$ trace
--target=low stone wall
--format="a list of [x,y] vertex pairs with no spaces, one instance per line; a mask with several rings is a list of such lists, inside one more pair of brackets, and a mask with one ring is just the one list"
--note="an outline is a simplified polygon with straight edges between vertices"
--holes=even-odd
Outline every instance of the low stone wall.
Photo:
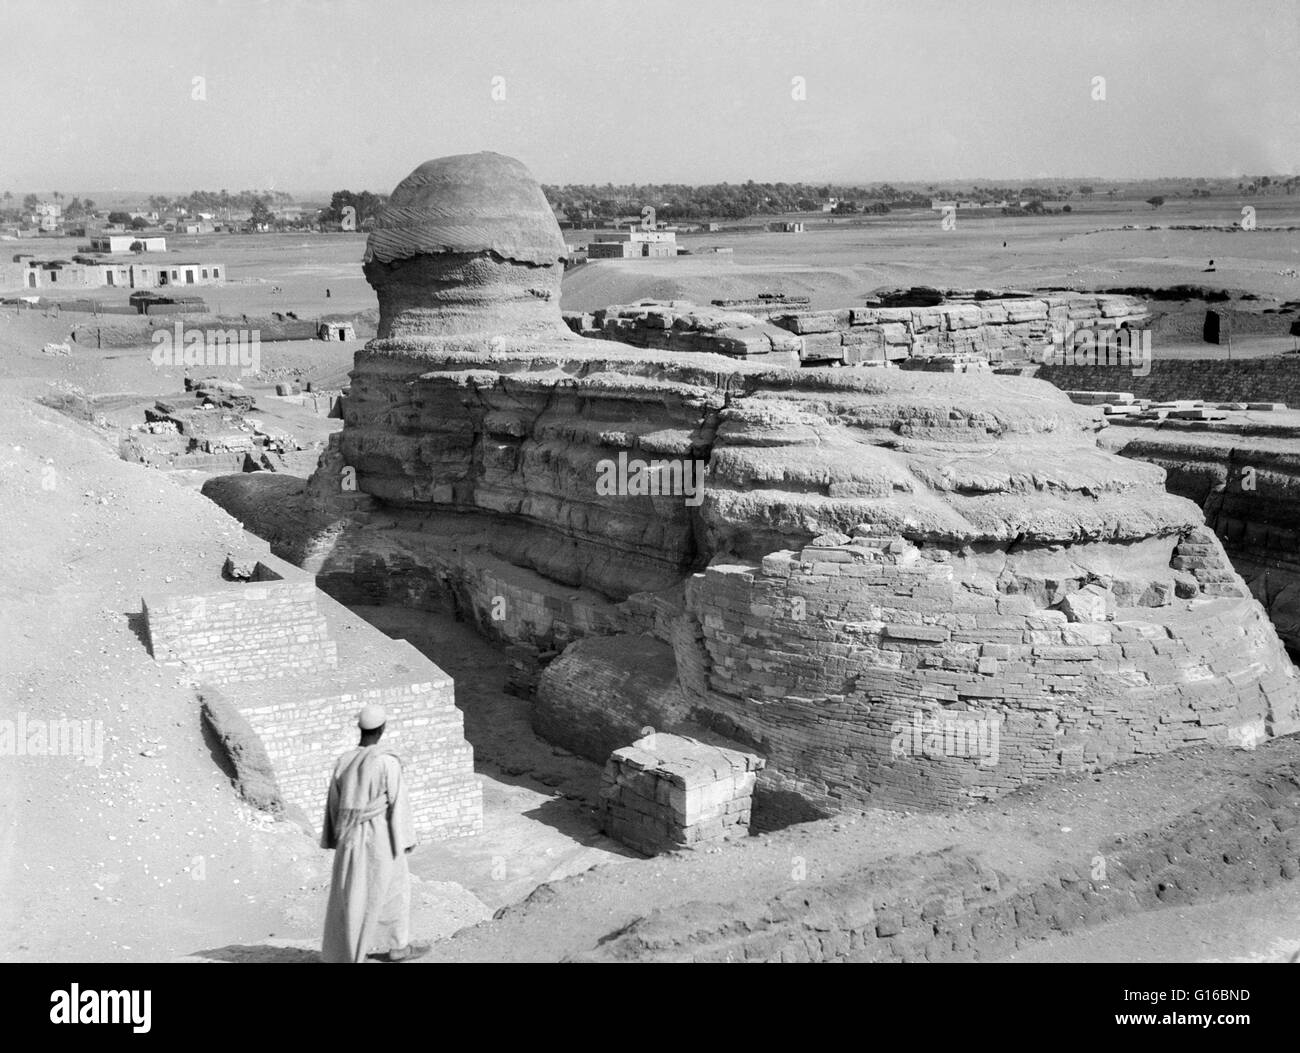
[[313,472],[319,460],[321,453],[320,448],[280,452],[268,450],[260,454],[255,461],[261,468],[307,477]]
[[590,314],[572,313],[565,315],[570,328],[581,336],[616,341],[643,348],[720,354],[785,368],[800,364],[877,364],[973,354],[995,362],[1010,354],[1024,358],[1043,349],[1070,326],[1076,329],[1117,329],[1123,324],[1141,324],[1147,317],[1147,306],[1137,298],[1115,295],[1063,294],[1040,297],[958,301],[926,307],[865,307],[823,311],[775,309],[765,315],[698,306],[681,301],[649,301],[606,308]]
[[799,364],[802,341],[784,329],[761,320],[753,314],[713,307],[701,307],[682,301],[665,302],[645,301],[639,305],[613,306],[589,314],[567,313],[564,320],[580,336],[610,340],[638,347],[686,352],[714,353],[739,358],[755,358],[775,368],[794,368]]
[[123,438],[119,444],[119,454],[123,460],[144,464],[159,470],[193,470],[202,472],[228,474],[246,471],[250,455],[248,451],[240,450],[217,453],[177,453],[163,445],[142,441],[133,434]]
[[[321,320],[266,316],[224,316],[188,319],[172,313],[177,311],[182,315],[209,313],[210,307],[189,308],[184,305],[170,305],[164,308],[151,308],[146,315],[139,315],[134,307],[116,309],[100,307],[97,313],[132,316],[135,322],[124,319],[101,325],[89,322],[77,325],[70,337],[78,345],[102,348],[121,347],[151,349],[153,333],[157,330],[171,331],[178,322],[188,331],[210,331],[225,332],[231,329],[257,332],[262,342],[317,340],[322,321],[353,325],[355,336],[367,338],[375,334],[376,313],[372,311],[322,316]],[[71,309],[65,304],[57,304],[62,311]],[[51,302],[41,306],[47,309],[57,305]]]
[[1124,392],[1155,401],[1190,399],[1225,402],[1280,402],[1300,407],[1300,359],[1295,356],[1228,360],[1224,357],[1201,359],[1166,359],[1160,357],[1160,348],[1153,347],[1149,375],[1135,376],[1131,366],[1042,365],[1035,376],[1067,391],[1101,391]]
[[140,348],[147,351],[154,346],[152,339],[153,333],[159,330],[171,332],[176,324],[183,324],[186,331],[214,331],[223,333],[231,329],[239,329],[248,332],[256,330],[261,342],[316,340],[317,336],[317,323],[311,320],[297,321],[278,321],[268,318],[230,318],[204,319],[192,322],[172,316],[151,321],[148,317],[136,315],[141,321],[137,326],[120,323],[104,326],[89,324],[76,327],[71,334],[71,339],[79,345],[100,348]]

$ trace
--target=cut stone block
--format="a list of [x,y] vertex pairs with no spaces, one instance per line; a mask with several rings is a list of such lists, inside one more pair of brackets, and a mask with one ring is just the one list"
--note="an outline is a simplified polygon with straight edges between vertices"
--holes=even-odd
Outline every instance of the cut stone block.
[[1107,590],[1095,585],[1090,585],[1068,595],[1061,601],[1060,607],[1070,622],[1103,622],[1114,613],[1115,603],[1113,595]]
[[654,733],[613,752],[606,765],[600,797],[602,828],[607,834],[646,854],[703,846],[748,835],[756,773],[766,764],[763,757],[677,735]]

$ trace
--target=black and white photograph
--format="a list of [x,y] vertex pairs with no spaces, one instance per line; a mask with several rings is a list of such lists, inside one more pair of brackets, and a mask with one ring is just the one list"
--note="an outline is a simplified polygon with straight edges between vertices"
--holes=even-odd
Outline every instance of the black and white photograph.
[[[570,963],[1110,964],[1098,1029],[1254,1027],[1272,1007],[1248,969],[1202,983],[1212,967],[1300,963],[1300,16],[1295,0],[856,2],[849,0],[0,0],[0,962],[49,969],[47,1022],[149,1033],[164,982],[240,984],[247,970],[176,971],[175,965]],[[74,964],[121,968],[118,983],[89,984]],[[899,1009],[923,993],[899,980]]]

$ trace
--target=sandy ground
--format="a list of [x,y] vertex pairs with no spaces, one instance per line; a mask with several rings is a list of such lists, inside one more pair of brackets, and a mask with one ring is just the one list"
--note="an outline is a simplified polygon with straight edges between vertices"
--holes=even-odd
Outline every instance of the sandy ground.
[[[58,335],[58,322],[27,313],[0,318],[0,386],[9,405],[0,420],[0,637],[5,641],[0,713],[5,719],[89,721],[102,731],[102,756],[4,756],[0,798],[0,960],[296,960],[315,955],[332,859],[293,824],[271,822],[240,802],[201,733],[193,686],[153,662],[140,635],[140,595],[211,575],[214,562],[257,541],[193,489],[196,473],[165,473],[120,461],[114,454],[118,430],[77,422],[27,399],[67,388],[118,393],[104,406],[104,420],[124,424],[155,396],[181,397],[179,376],[157,372],[144,354],[79,350],[71,356],[46,356],[39,348]],[[376,620],[428,650],[457,679],[458,703],[471,714],[485,790],[485,835],[422,847],[412,857],[417,886],[412,924],[424,938],[450,934],[549,881],[603,861],[635,858],[597,833],[590,818],[596,768],[538,743],[527,729],[521,702],[501,692],[506,670],[499,654],[463,625],[405,611],[371,611]],[[322,422],[266,401],[258,415],[308,430]],[[285,355],[342,355],[338,345],[285,346]]]
[[[813,823],[758,837],[709,855],[662,857],[627,868],[595,868],[567,882],[543,889],[490,925],[479,925],[435,945],[431,961],[551,961],[589,949],[657,908],[670,911],[685,904],[717,904],[718,916],[728,916],[727,905],[756,900],[804,880],[834,879],[886,858],[952,849],[974,853],[1012,882],[1032,882],[1062,860],[1089,865],[1099,845],[1115,834],[1147,829],[1163,816],[1194,807],[1231,788],[1252,759],[1243,754],[1197,749],[1021,792],[994,803],[944,815],[876,812]],[[1076,935],[1039,940],[1008,961],[1104,961],[1285,960],[1300,946],[1300,890],[1289,884],[1260,894],[1228,898],[1190,908],[1168,908],[1106,924]]]
[[[1189,284],[1245,290],[1281,301],[1300,300],[1300,231],[1122,230],[1125,225],[1223,225],[1239,221],[1240,203],[1218,200],[1169,203],[1157,211],[1136,203],[1104,212],[1092,207],[1063,215],[1033,218],[959,213],[955,230],[943,231],[938,214],[919,210],[862,220],[813,221],[804,234],[741,232],[682,235],[678,243],[697,254],[715,246],[733,249],[731,256],[695,255],[667,259],[601,260],[581,266],[565,279],[562,307],[581,311],[646,298],[680,298],[708,304],[712,299],[751,297],[764,290],[811,297],[814,308],[852,306],[874,288],[927,285],[943,288],[1087,288]],[[1300,226],[1300,198],[1265,198],[1256,203],[1259,228]]]

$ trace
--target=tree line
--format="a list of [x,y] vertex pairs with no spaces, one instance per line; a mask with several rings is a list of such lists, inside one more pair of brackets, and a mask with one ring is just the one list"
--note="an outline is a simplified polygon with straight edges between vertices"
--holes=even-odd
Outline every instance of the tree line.
[[669,222],[743,219],[751,216],[820,211],[833,200],[837,212],[888,211],[890,207],[919,207],[930,205],[929,195],[901,191],[887,184],[876,188],[823,184],[749,181],[740,184],[720,183],[699,185],[679,184],[583,184],[543,185],[543,191],[552,208],[574,223],[606,222],[630,215],[639,215],[642,207],[653,206],[657,219]]
[[[639,217],[643,208],[653,206],[658,220],[671,223],[745,219],[750,217],[827,210],[836,215],[886,213],[895,208],[928,208],[934,199],[973,201],[984,205],[1005,204],[1014,215],[1046,212],[1041,202],[1091,198],[1099,191],[1090,183],[1023,186],[973,185],[961,190],[953,185],[913,184],[902,189],[887,182],[859,185],[747,181],[743,183],[681,184],[566,184],[542,186],[547,201],[558,214],[576,225],[607,225],[627,217]],[[370,230],[387,201],[387,195],[344,189],[334,191],[326,207],[305,209],[299,217],[283,216],[283,208],[295,202],[286,191],[195,190],[181,196],[150,195],[147,207],[160,215],[208,213],[227,221],[233,213],[250,215],[254,226],[275,229],[337,229],[351,206],[358,231]],[[1111,184],[1103,193],[1109,200],[1159,189],[1161,193],[1143,198],[1156,209],[1171,197],[1201,198],[1228,195],[1290,195],[1300,190],[1300,176],[1264,176],[1226,179],[1180,178]],[[64,220],[92,219],[96,202],[55,191],[49,197],[61,205]],[[42,197],[30,192],[16,208],[12,191],[5,191],[0,216],[14,224],[33,214]],[[132,225],[126,210],[110,215],[110,220]]]

